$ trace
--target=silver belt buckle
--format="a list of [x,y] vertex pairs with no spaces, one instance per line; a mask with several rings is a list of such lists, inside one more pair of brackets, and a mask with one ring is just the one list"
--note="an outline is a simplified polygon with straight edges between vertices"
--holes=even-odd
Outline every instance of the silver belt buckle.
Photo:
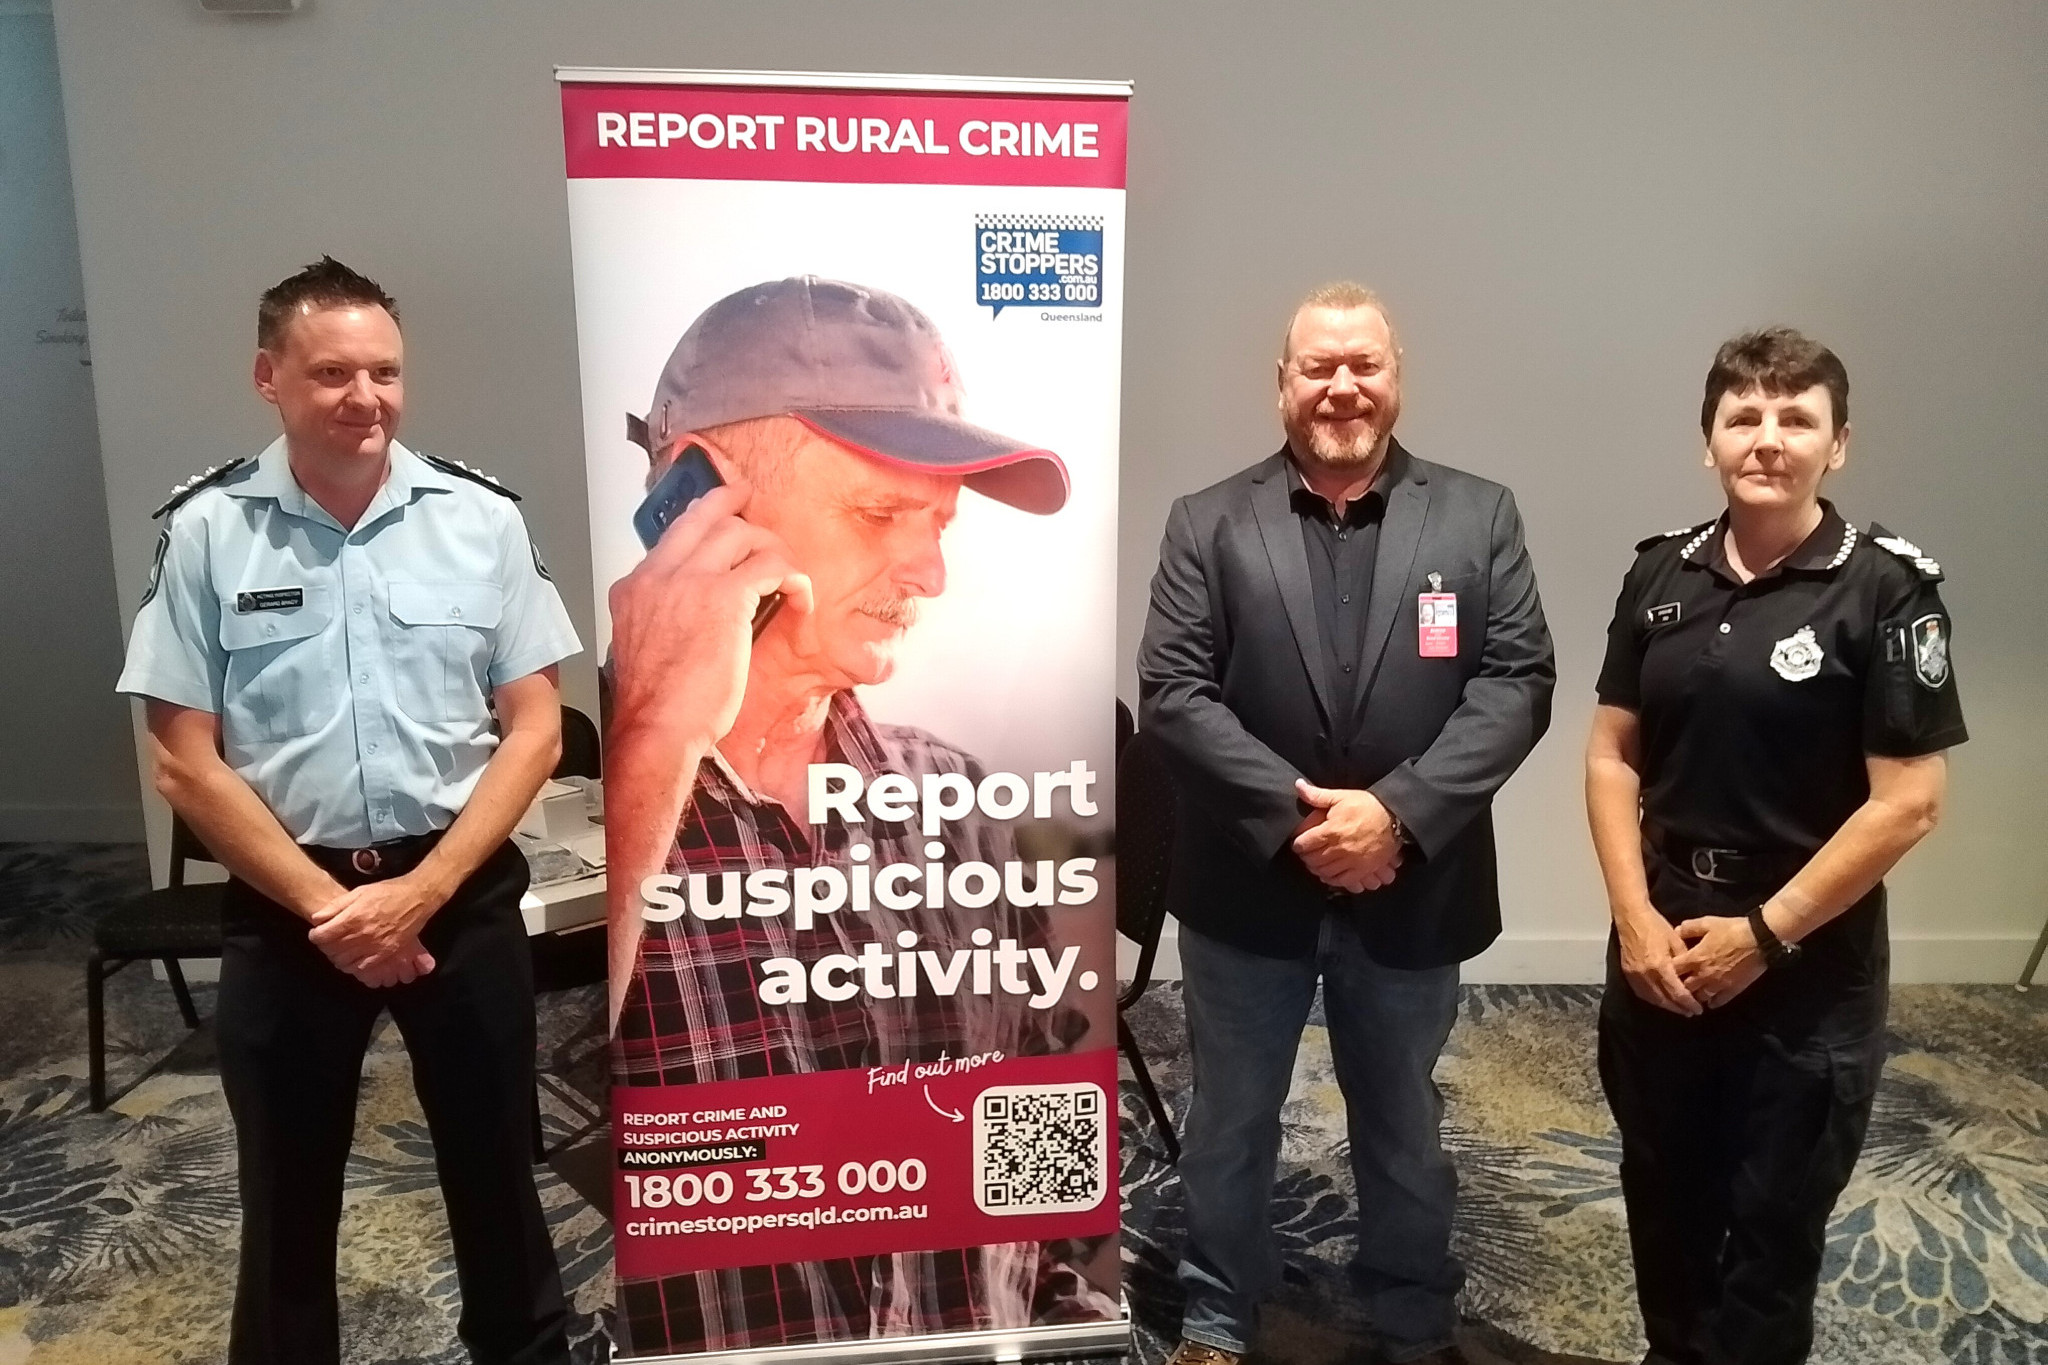
[[1704,882],[1720,884],[1732,884],[1733,878],[1721,875],[1717,866],[1720,856],[1726,854],[1732,855],[1736,851],[1712,848],[1696,847],[1690,853],[1690,867],[1694,876]]
[[367,876],[375,876],[381,869],[383,860],[380,852],[374,848],[360,848],[352,851],[350,861],[355,870],[360,874]]

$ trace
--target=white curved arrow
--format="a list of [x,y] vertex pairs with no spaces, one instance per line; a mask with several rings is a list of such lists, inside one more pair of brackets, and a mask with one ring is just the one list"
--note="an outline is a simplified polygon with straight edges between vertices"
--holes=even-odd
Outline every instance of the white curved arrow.
[[931,1097],[928,1084],[922,1088],[928,1104],[934,1111],[956,1123],[965,1121],[964,1113],[947,1110],[941,1107]]

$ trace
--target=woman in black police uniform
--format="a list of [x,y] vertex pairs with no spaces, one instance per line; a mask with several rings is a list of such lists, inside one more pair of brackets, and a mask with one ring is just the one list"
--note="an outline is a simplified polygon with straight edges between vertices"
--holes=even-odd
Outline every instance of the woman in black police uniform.
[[1849,440],[1846,372],[1831,351],[1789,329],[1766,329],[1725,343],[1708,374],[1702,413],[1707,455],[1727,498],[1717,520],[1642,542],[1616,602],[1587,757],[1588,813],[1615,924],[1600,1023],[1600,1076],[1623,1137],[1622,1180],[1650,1361],[1672,1365],[1777,1365],[1806,1359],[1826,1220],[1855,1165],[1883,1058],[1888,956],[1882,876],[1938,821],[1945,787],[1945,749],[1966,738],[1951,671],[1938,565],[1878,526],[1862,534],[1818,496],[1823,476],[1844,464]]

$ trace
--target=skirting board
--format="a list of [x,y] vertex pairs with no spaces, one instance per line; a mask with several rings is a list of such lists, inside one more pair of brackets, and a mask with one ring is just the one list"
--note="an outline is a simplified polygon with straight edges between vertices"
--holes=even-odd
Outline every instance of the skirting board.
[[[2032,935],[1896,935],[1892,936],[1892,981],[1901,984],[1996,983],[2015,981],[2035,940]],[[1605,935],[1531,936],[1505,935],[1488,950],[1464,965],[1462,980],[1470,984],[1552,984],[1597,983],[1603,979]],[[1153,968],[1154,980],[1177,980],[1181,973],[1175,924],[1168,921]],[[1135,962],[1135,951],[1127,941],[1118,939],[1118,974],[1127,978]]]
[[140,804],[116,805],[57,805],[0,804],[0,842],[107,843],[142,843],[144,835],[143,813]]

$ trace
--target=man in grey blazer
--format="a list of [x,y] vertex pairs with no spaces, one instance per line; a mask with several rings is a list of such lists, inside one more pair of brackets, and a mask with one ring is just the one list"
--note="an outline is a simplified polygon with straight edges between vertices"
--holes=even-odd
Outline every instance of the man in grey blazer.
[[1345,1097],[1360,1220],[1352,1274],[1387,1361],[1466,1361],[1454,1336],[1463,1268],[1448,1250],[1457,1176],[1440,1143],[1441,1101],[1430,1074],[1455,1018],[1459,963],[1483,950],[1501,931],[1490,800],[1545,732],[1555,674],[1552,648],[1513,497],[1503,486],[1413,456],[1392,438],[1400,407],[1400,352],[1388,314],[1371,292],[1348,282],[1311,293],[1290,321],[1277,371],[1284,449],[1171,508],[1140,653],[1141,721],[1168,749],[1183,792],[1168,903],[1178,919],[1195,1089],[1181,1165],[1190,1232],[1178,1275],[1188,1295],[1176,1365],[1232,1365],[1251,1345],[1258,1302],[1279,1279],[1268,1214],[1281,1135],[1279,1121],[1300,1034],[1321,981],[1337,1079]]

